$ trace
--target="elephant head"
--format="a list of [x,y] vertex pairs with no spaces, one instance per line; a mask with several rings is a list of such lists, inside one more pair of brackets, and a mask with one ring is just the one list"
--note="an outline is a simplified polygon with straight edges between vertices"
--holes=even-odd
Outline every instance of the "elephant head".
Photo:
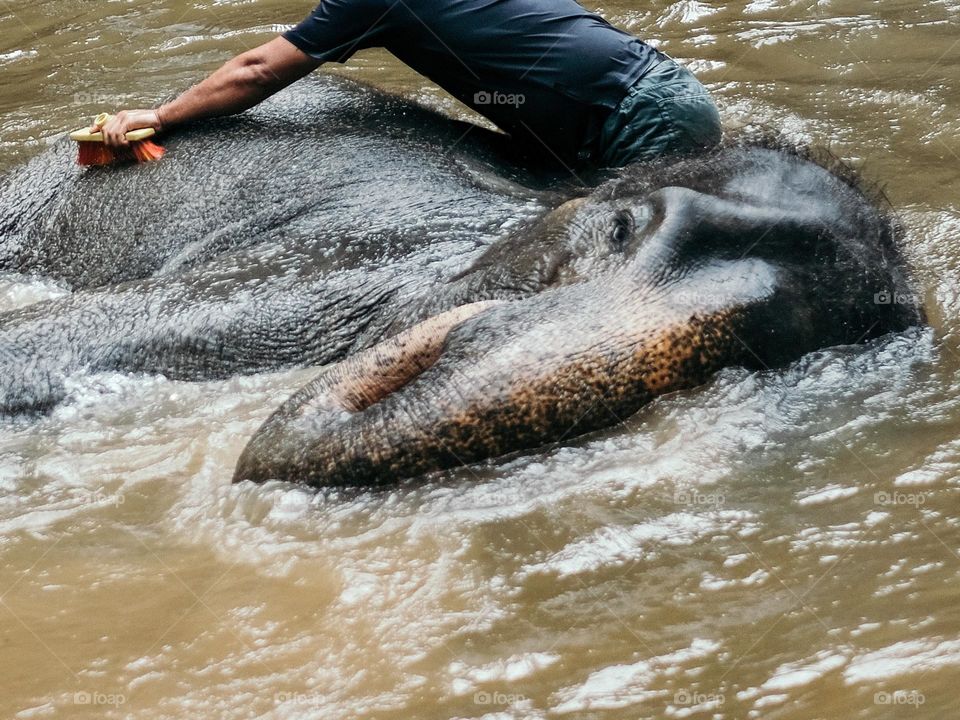
[[376,485],[563,440],[622,421],[657,395],[698,385],[722,367],[737,365],[760,369],[778,367],[820,347],[857,343],[924,321],[923,310],[915,299],[888,215],[847,178],[794,152],[742,145],[719,150],[709,156],[657,166],[636,166],[585,196],[562,204],[519,238],[497,245],[482,262],[489,273],[528,265],[549,280],[542,291],[513,299],[464,303],[326,370],[278,409],[250,441],[237,466],[235,480],[285,479],[316,485]]

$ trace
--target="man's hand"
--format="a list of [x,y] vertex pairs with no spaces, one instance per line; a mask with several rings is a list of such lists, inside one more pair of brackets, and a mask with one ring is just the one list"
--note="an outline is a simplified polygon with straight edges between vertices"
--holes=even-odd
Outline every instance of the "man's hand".
[[251,107],[319,66],[320,62],[303,52],[282,36],[240,55],[225,64],[210,76],[175,99],[155,110],[132,110],[120,111],[102,128],[105,144],[113,148],[127,147],[128,143],[125,137],[126,132],[145,127],[152,127],[159,131],[165,126],[172,126],[202,118],[233,114]]
[[128,131],[144,128],[153,128],[158,132],[163,128],[157,110],[138,109],[134,110],[121,111],[111,117],[109,121],[100,128],[106,145],[112,148],[123,148],[130,145],[125,136]]

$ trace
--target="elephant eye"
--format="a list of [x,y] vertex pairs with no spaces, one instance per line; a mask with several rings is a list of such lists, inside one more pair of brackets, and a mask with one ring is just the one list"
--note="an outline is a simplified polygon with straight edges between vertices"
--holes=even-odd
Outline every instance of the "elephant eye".
[[634,227],[633,217],[627,211],[622,211],[617,213],[614,219],[614,225],[610,237],[612,243],[617,250],[622,250],[630,240]]

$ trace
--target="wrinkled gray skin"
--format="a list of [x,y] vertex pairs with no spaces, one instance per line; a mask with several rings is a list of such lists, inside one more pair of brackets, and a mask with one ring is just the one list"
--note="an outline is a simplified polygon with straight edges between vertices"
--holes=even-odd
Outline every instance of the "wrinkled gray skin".
[[700,158],[634,166],[594,190],[543,190],[540,178],[514,171],[495,137],[345,81],[312,78],[245,118],[197,126],[164,140],[170,154],[154,165],[89,171],[70,169],[70,147],[61,146],[29,164],[0,189],[0,268],[44,274],[77,288],[73,295],[0,315],[0,409],[10,412],[48,407],[62,396],[64,377],[81,370],[146,371],[193,380],[310,364],[336,363],[279,408],[247,446],[237,466],[236,480],[288,479],[318,485],[377,484],[538,446],[619,422],[657,395],[701,383],[724,366],[775,367],[820,347],[864,341],[923,321],[918,303],[874,303],[877,292],[914,297],[891,224],[881,209],[842,177],[791,152],[755,147],[725,147]]
[[539,266],[520,267],[491,283],[471,277],[449,282],[512,226],[534,218],[556,201],[555,194],[533,189],[540,180],[510,168],[494,133],[449,120],[412,104],[354,83],[323,76],[307,78],[242,117],[200,124],[162,138],[169,154],[159,163],[84,170],[73,165],[76,149],[68,140],[30,162],[0,185],[0,269],[52,277],[77,290],[73,295],[0,315],[0,412],[46,409],[62,397],[64,377],[79,371],[121,370],[163,373],[178,379],[202,379],[334,361],[473,295],[513,296],[542,285]]
[[[892,223],[861,192],[824,168],[786,152],[744,146],[657,168],[637,166],[583,199],[569,201],[526,232],[549,258],[564,250],[555,281],[537,293],[497,304],[474,304],[438,316],[329,369],[283,404],[254,436],[240,458],[235,480],[285,479],[317,485],[376,485],[541,446],[622,422],[655,396],[701,384],[716,370],[735,364],[760,370],[780,366],[820,347],[859,343],[924,321],[894,238]],[[494,245],[479,265],[510,266],[508,247]],[[875,302],[883,292],[898,297],[896,304]]]
[[228,251],[274,244],[320,254],[330,269],[377,262],[410,250],[417,232],[427,241],[465,233],[475,242],[511,218],[530,216],[532,208],[512,214],[538,194],[521,186],[536,180],[518,170],[507,170],[500,135],[446,118],[377,90],[330,76],[309,76],[247,113],[235,117],[196,123],[160,138],[168,153],[163,162],[86,169],[75,165],[76,145],[66,139],[0,182],[0,268],[60,279],[71,288],[86,289],[152,276],[180,274]]

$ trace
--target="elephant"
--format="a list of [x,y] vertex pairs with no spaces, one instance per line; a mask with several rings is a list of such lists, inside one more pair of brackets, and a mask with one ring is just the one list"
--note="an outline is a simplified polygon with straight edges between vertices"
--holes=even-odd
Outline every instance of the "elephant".
[[199,380],[336,361],[478,293],[511,297],[541,283],[533,267],[485,285],[467,277],[454,281],[485,248],[554,205],[562,192],[547,172],[535,175],[513,162],[500,136],[357,83],[329,76],[308,77],[243,116],[199,123],[164,136],[167,155],[160,163],[77,169],[72,144],[63,140],[0,182],[0,270],[48,277],[73,290],[73,294],[0,314],[0,413],[46,411],[64,397],[64,379],[80,371],[160,372],[174,379]]
[[[560,280],[528,297],[474,302],[443,312],[331,367],[282,404],[249,441],[236,467],[234,481],[280,479],[318,486],[374,486],[531,449],[621,423],[655,397],[698,385],[731,364],[760,371],[780,367],[816,349],[862,342],[924,322],[925,316],[912,284],[890,215],[836,163],[834,172],[803,154],[743,145],[662,166],[635,166],[586,196],[565,202],[525,232],[566,248],[571,255],[559,271]],[[503,265],[502,246],[493,246],[478,264]]]
[[250,441],[237,464],[234,480],[284,479],[318,485],[374,485],[533,448],[619,422],[658,395],[701,384],[722,367],[775,368],[818,348],[862,342],[924,322],[889,210],[842,165],[774,141],[733,140],[700,156],[664,159],[594,176],[518,163],[518,151],[500,136],[347,80],[322,75],[302,81],[241,117],[198,123],[164,137],[168,155],[155,165],[74,169],[67,143],[57,144],[0,182],[0,270],[42,275],[71,288],[72,294],[0,314],[0,413],[47,410],[64,396],[64,379],[76,372],[118,370],[197,380],[294,367],[323,366],[316,379],[280,406]]
[[180,274],[230,252],[274,244],[321,254],[330,269],[402,251],[410,243],[409,232],[427,232],[439,237],[491,234],[510,218],[518,220],[535,212],[551,197],[524,187],[538,182],[536,177],[509,159],[501,135],[451,119],[371,87],[330,75],[307,77],[242,115],[197,122],[163,135],[167,158],[157,163],[81,168],[74,163],[75,145],[65,139],[0,180],[0,270],[51,277],[72,289],[89,289],[149,277]]

